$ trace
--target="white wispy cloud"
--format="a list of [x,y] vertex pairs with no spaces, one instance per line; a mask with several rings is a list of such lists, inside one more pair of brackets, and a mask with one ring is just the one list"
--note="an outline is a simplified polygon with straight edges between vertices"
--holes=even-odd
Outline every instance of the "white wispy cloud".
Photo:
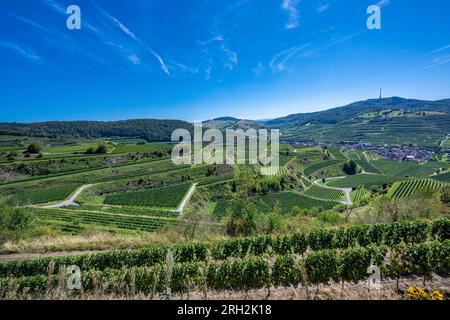
[[328,4],[325,4],[318,6],[316,9],[317,12],[322,13],[329,9],[330,5]]
[[40,0],[45,4],[56,11],[60,13],[66,14],[66,9],[58,3],[56,1],[52,0]]
[[285,26],[286,29],[293,29],[298,27],[299,25],[299,15],[298,11],[296,7],[300,2],[300,0],[283,0],[281,5],[282,9],[286,11],[288,13],[289,17],[288,21]]
[[[117,25],[118,28],[124,32],[127,36],[133,40],[153,56],[158,62],[161,68],[164,73],[170,76],[172,75],[167,64],[160,54],[157,53],[154,49],[150,47],[141,39],[128,27],[122,22],[118,19],[112,15],[93,1],[93,2],[97,7],[101,13]],[[133,63],[139,59],[139,64],[141,60],[134,52],[132,55],[128,55],[127,58],[129,60]],[[133,55],[133,59],[128,58]]]
[[389,5],[391,2],[390,0],[380,0],[377,4],[377,6],[382,7]]
[[2,46],[14,52],[23,58],[25,58],[31,62],[40,63],[43,59],[39,56],[31,49],[19,46],[19,45],[10,42],[0,41],[0,46]]
[[264,76],[265,72],[265,68],[264,64],[260,61],[259,60],[256,67],[252,69],[252,71],[255,77],[259,78]]
[[447,45],[446,45],[437,49],[431,51],[427,54],[433,54],[437,53],[450,49],[450,44],[449,44]]
[[38,23],[29,19],[11,13],[10,16],[22,22],[40,30],[46,33],[53,35],[55,35],[55,32],[50,30],[50,29],[45,27]]
[[291,70],[290,63],[294,58],[305,58],[310,56],[310,51],[306,50],[311,44],[304,44],[306,45],[292,47],[288,49],[282,51],[274,55],[270,61],[269,66],[272,72],[272,73],[276,74]]
[[425,66],[423,69],[427,69],[431,68],[445,64],[446,64],[450,62],[450,54],[446,55],[445,55],[434,58],[431,64]]
[[203,64],[203,68],[206,75],[205,79],[210,81],[213,71],[217,71],[222,77],[232,71],[238,64],[238,57],[237,53],[228,47],[226,43],[224,35],[220,34],[213,34],[209,39],[202,41],[197,41],[201,48],[201,53],[205,56],[207,61]]
[[140,64],[141,60],[140,59],[136,54],[133,53],[129,55],[128,58],[132,63],[136,65]]
[[319,54],[323,51],[332,47],[349,41],[356,37],[365,31],[358,32],[346,35],[334,37],[330,39],[326,42],[318,45],[313,45],[309,43],[302,45],[298,45],[281,51],[275,54],[269,62],[269,66],[273,74],[278,74],[292,71],[297,61],[303,59],[309,58],[315,56]]

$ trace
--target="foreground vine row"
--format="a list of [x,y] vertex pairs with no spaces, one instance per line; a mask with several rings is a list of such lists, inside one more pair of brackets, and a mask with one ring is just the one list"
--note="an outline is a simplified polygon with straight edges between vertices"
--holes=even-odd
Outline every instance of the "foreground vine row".
[[0,278],[42,275],[48,274],[48,266],[52,262],[57,270],[62,265],[76,265],[85,271],[93,269],[102,270],[109,268],[116,269],[135,267],[148,267],[163,263],[169,250],[173,253],[175,262],[181,263],[190,262],[200,262],[210,260],[224,260],[228,258],[243,258],[249,256],[269,257],[275,255],[288,255],[293,254],[302,255],[308,251],[314,251],[326,249],[343,249],[353,247],[365,247],[369,245],[381,245],[392,246],[402,243],[408,244],[421,243],[432,241],[444,241],[450,238],[450,219],[443,218],[430,222],[407,222],[390,224],[356,225],[350,227],[329,230],[323,229],[316,229],[307,234],[299,233],[273,238],[269,236],[252,237],[231,239],[215,243],[189,243],[180,245],[146,248],[135,250],[127,250],[51,258],[52,257],[29,260],[15,261],[7,263],[0,263]]

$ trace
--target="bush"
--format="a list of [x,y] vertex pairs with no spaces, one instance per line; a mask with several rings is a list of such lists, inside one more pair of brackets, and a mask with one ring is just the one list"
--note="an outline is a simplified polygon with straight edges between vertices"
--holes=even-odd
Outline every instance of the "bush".
[[26,148],[25,153],[32,154],[38,154],[42,151],[42,147],[41,145],[36,143],[32,143]]
[[19,239],[23,232],[31,227],[32,223],[32,217],[28,210],[20,208],[12,208],[5,206],[0,206],[0,244],[2,240],[11,239]]

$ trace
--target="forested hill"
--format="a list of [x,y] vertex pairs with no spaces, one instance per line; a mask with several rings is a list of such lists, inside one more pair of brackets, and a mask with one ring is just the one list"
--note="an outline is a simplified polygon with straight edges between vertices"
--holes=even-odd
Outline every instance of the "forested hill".
[[176,129],[181,128],[192,131],[192,124],[184,121],[176,120],[165,120],[142,119],[138,120],[134,120],[112,121],[108,122],[102,121],[63,121],[49,122],[23,123],[0,123],[0,135],[9,135],[39,137],[55,137],[66,136],[91,138],[108,137],[131,137],[145,139],[150,142],[170,141],[172,132]]

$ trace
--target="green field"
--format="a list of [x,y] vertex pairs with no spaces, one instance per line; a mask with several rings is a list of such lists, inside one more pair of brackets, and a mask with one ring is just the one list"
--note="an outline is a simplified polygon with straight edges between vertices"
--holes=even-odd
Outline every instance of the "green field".
[[89,144],[85,145],[71,145],[59,146],[45,147],[43,150],[44,153],[81,153],[85,152],[90,148],[94,148],[98,145],[94,144]]
[[114,154],[130,153],[143,152],[170,152],[174,146],[173,144],[165,143],[147,143],[145,144],[121,144],[116,147],[112,152]]

